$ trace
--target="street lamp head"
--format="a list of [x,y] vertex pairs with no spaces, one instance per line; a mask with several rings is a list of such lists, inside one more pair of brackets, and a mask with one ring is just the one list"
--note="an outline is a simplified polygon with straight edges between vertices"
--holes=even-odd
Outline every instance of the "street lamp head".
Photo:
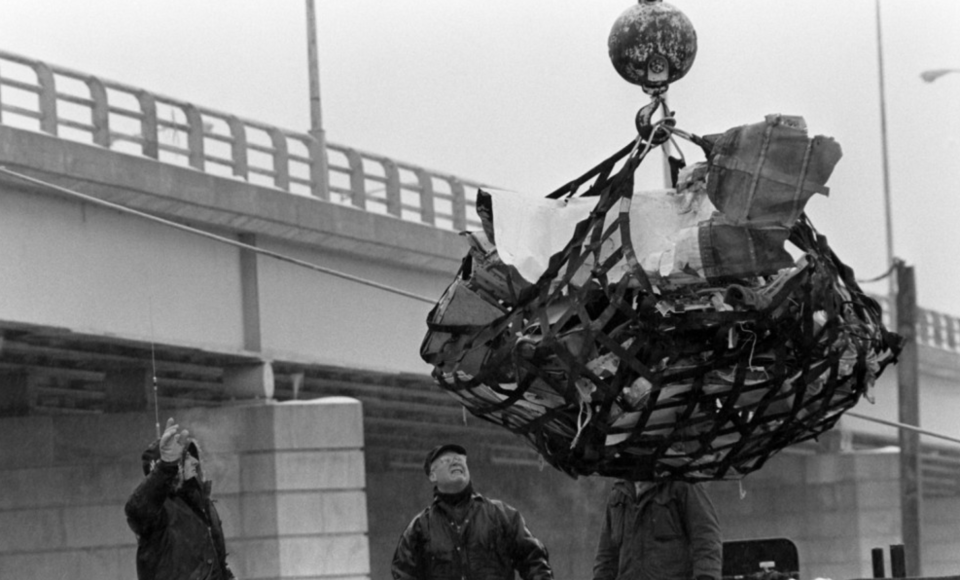
[[942,76],[954,72],[960,72],[960,69],[935,69],[921,72],[920,77],[921,75],[922,80],[928,83],[931,83]]

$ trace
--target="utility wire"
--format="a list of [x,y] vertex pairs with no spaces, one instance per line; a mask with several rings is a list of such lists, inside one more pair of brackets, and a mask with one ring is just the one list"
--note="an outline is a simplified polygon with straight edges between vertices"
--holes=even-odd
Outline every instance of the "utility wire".
[[905,430],[912,431],[925,435],[946,440],[951,442],[960,444],[960,439],[955,438],[922,429],[918,427],[902,423],[880,419],[859,414],[848,410],[844,415],[882,424]]
[[37,185],[98,205],[136,216],[141,218],[229,245],[254,252],[309,269],[416,300],[433,305],[437,300],[415,294],[390,286],[327,268],[255,246],[247,244],[185,225],[134,209],[50,183],[0,166],[0,172]]

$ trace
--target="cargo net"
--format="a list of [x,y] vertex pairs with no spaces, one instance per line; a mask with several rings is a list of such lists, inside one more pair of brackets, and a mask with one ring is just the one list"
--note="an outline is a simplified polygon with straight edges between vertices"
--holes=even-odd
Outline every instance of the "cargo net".
[[[548,257],[537,279],[517,257],[515,232],[496,228],[498,219],[515,219],[515,207],[496,203],[505,197],[477,192],[483,232],[465,232],[471,246],[459,273],[428,316],[428,330],[421,351],[439,385],[460,401],[469,412],[527,439],[550,465],[572,476],[596,474],[633,480],[681,479],[690,481],[737,479],[755,470],[780,449],[822,434],[869,392],[877,377],[899,352],[900,338],[884,329],[880,305],[860,290],[850,269],[839,260],[802,211],[807,197],[820,191],[840,155],[839,146],[827,137],[807,138],[802,118],[770,116],[762,123],[740,127],[718,136],[695,138],[708,154],[706,162],[681,171],[675,188],[653,197],[633,193],[633,174],[652,146],[641,139],[547,199],[559,214],[578,204],[589,206],[566,245]],[[659,227],[673,229],[652,241],[643,235]],[[497,249],[511,244],[511,265]],[[525,229],[527,235],[539,236],[536,225]]]

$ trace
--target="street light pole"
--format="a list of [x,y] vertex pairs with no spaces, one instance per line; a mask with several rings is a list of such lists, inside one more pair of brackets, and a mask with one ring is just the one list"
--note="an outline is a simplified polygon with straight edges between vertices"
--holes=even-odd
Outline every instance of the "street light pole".
[[307,20],[308,55],[311,127],[309,133],[315,139],[316,149],[313,153],[315,168],[313,177],[315,190],[315,195],[325,200],[329,199],[329,174],[325,132],[323,128],[320,92],[319,63],[317,41],[316,18],[314,0],[306,0]]
[[[885,219],[888,273],[890,325],[915,341],[915,291],[913,271],[894,259],[880,0],[875,1]],[[919,440],[916,434],[900,434],[901,535],[904,543],[905,568],[908,576],[922,576],[921,533],[921,475],[919,469]],[[913,368],[898,369],[898,399],[900,422],[919,426],[919,386],[915,369],[915,359],[910,359],[910,347],[900,356],[914,361]]]
[[[887,128],[883,52],[881,17],[880,0],[875,0],[878,65],[879,89],[883,184],[886,242],[886,262],[888,269],[894,266],[892,212],[889,179],[889,170]],[[887,300],[891,328],[896,328],[896,277],[891,272],[888,278],[889,283]]]

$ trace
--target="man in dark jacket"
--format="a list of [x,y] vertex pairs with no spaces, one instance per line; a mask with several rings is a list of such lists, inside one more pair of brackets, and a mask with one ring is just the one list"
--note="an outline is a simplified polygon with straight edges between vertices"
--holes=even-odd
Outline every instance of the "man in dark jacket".
[[190,438],[187,430],[177,433],[178,425],[170,418],[161,437],[147,448],[141,456],[145,479],[132,494],[124,508],[128,522],[138,539],[137,562],[138,580],[229,580],[235,578],[226,563],[226,552],[221,522],[210,496],[211,483],[203,480],[198,443]]
[[593,580],[720,580],[722,564],[722,544],[718,519],[713,505],[703,488],[699,485],[676,481],[640,482],[619,481],[614,486],[609,497],[594,566]]
[[552,580],[553,576],[545,547],[528,530],[522,517],[515,509],[497,500],[488,499],[473,491],[464,447],[454,444],[437,446],[428,453],[424,465],[425,472],[434,486],[434,502],[414,518],[401,536],[393,558],[392,575],[395,580],[513,580],[515,571],[525,580]]

